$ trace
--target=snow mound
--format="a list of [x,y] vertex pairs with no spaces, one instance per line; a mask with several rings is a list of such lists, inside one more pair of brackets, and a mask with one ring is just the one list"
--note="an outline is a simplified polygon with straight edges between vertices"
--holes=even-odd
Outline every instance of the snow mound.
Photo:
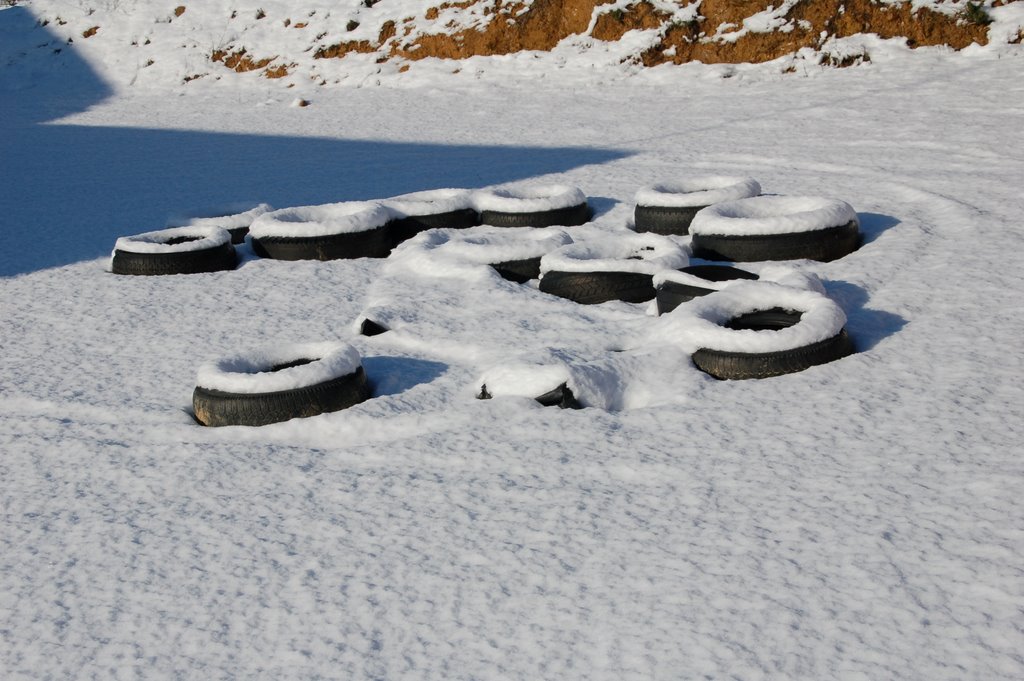
[[478,211],[491,211],[509,213],[521,213],[538,212],[562,209],[580,205],[587,202],[586,196],[579,187],[557,184],[534,186],[500,188],[481,190],[474,193],[474,203]]
[[346,202],[288,208],[265,213],[254,220],[248,231],[253,238],[281,237],[318,237],[362,232],[380,228],[396,217],[396,213],[379,202],[368,202],[352,201]]
[[[846,315],[834,301],[817,291],[803,290],[775,283],[756,281],[742,281],[692,301],[661,317],[645,338],[645,342],[677,345],[691,353],[703,348],[729,352],[752,353],[766,353],[796,348],[825,340],[838,334],[846,322]],[[800,321],[791,327],[776,330],[727,329],[724,324],[740,315],[778,308],[802,313]]]
[[216,226],[200,225],[170,228],[118,238],[115,243],[115,251],[153,254],[198,251],[223,245],[231,242],[231,235],[227,230]]
[[167,227],[192,226],[215,226],[228,230],[239,229],[249,227],[256,218],[273,210],[269,203],[239,202],[212,207],[186,215],[176,215],[169,217]]
[[468,229],[443,229],[429,230],[402,244],[387,261],[385,272],[404,270],[428,277],[457,277],[473,280],[491,276],[489,269],[481,266],[540,257],[559,247],[572,243],[572,238],[565,230],[558,228],[508,228],[481,226]]
[[821,197],[797,196],[760,196],[715,204],[700,211],[695,215],[690,227],[691,236],[701,234],[731,236],[747,236],[809,232],[840,226],[857,221],[857,214],[849,204],[840,200]]
[[661,207],[697,207],[708,206],[716,203],[758,196],[761,191],[760,185],[754,178],[716,175],[699,177],[673,182],[663,183],[644,187],[637,191],[634,200],[637,205]]
[[409,193],[385,199],[379,202],[392,210],[400,217],[410,217],[435,215],[474,208],[473,191],[467,189],[446,188]]
[[678,269],[686,266],[689,261],[687,250],[668,237],[649,233],[637,234],[616,234],[601,238],[564,246],[543,256],[541,260],[541,272],[628,272],[646,274],[654,274],[665,269]]
[[[320,342],[276,345],[238,354],[203,364],[198,370],[196,383],[198,387],[232,393],[253,394],[297,389],[318,384],[353,373],[362,365],[360,355],[354,347],[343,342],[328,341]],[[290,364],[301,360],[313,360],[307,363],[274,371],[273,367]]]

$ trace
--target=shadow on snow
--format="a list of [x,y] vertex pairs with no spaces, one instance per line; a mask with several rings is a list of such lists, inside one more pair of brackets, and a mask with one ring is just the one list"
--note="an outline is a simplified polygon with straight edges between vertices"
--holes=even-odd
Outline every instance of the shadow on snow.
[[113,92],[80,58],[21,7],[0,10],[0,38],[7,40],[8,64],[0,63],[0,114],[7,123],[0,127],[0,154],[8,181],[0,183],[0,224],[6,245],[0,253],[0,276],[14,275],[108,255],[117,237],[165,227],[168,217],[212,206],[248,201],[266,202],[277,207],[380,198],[402,193],[448,186],[479,187],[535,177],[622,158],[629,152],[608,149],[456,145],[215,133],[189,131],[40,124],[100,103]]

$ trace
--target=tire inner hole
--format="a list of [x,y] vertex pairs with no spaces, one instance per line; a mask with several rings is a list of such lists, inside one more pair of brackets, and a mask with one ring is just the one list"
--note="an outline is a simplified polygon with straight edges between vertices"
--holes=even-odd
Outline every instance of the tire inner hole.
[[184,243],[192,242],[201,240],[204,237],[188,236],[181,236],[179,237],[175,237],[170,239],[165,242],[168,245],[176,245]]
[[724,324],[725,327],[734,330],[776,331],[793,326],[800,321],[803,313],[798,311],[788,310],[781,308],[772,308],[767,310],[755,311],[734,317]]
[[271,368],[267,370],[268,373],[280,371],[286,369],[304,365],[314,362],[315,360],[302,358],[285,363],[272,366]]
[[738,279],[757,280],[759,275],[738,268],[722,265],[698,265],[681,268],[679,271],[685,273],[710,281],[718,282]]

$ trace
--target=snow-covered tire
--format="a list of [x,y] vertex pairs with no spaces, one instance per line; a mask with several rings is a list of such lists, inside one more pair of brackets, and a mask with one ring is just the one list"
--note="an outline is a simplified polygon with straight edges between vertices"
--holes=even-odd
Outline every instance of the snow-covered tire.
[[256,218],[249,229],[254,251],[262,257],[291,261],[298,260],[325,260],[388,257],[392,246],[391,228],[395,215],[394,211],[377,202],[345,202],[341,203],[291,208],[270,212]]
[[257,426],[341,410],[365,401],[371,393],[357,353],[349,346],[337,343],[319,343],[289,346],[276,351],[237,356],[204,365],[200,370],[193,396],[193,408],[196,421],[207,426],[245,425]]
[[546,255],[541,260],[541,277],[539,288],[542,292],[568,299],[581,304],[596,304],[616,300],[633,303],[647,302],[655,297],[653,274],[662,269],[677,269],[686,265],[688,260],[685,250],[668,238],[652,234],[636,234],[626,238],[617,237],[602,242],[569,244]]
[[234,269],[237,264],[237,256],[228,231],[214,227],[190,226],[173,228],[119,238],[116,242],[110,265],[112,273],[126,275],[164,275],[204,273]]
[[392,245],[396,246],[423,231],[430,229],[464,229],[480,224],[479,214],[474,206],[472,191],[464,189],[437,189],[402,195],[383,200],[381,203],[395,211],[396,217],[391,226]]
[[719,379],[763,378],[796,372],[850,355],[855,350],[843,326],[846,320],[845,315],[835,302],[818,292],[762,282],[738,282],[706,296],[666,318],[679,334],[687,334],[694,349],[692,359],[697,368]]
[[757,196],[761,190],[760,186],[753,178],[724,176],[709,176],[641,188],[635,195],[634,228],[636,232],[650,232],[666,235],[685,235],[689,233],[689,227],[695,215],[704,208],[715,203]]
[[[738,379],[767,378],[802,371],[811,367],[846,357],[855,351],[845,328],[836,335],[818,342],[786,350],[766,353],[744,353],[728,352],[702,348],[693,354],[692,360],[699,369],[719,379]],[[800,316],[778,310],[774,319],[762,318],[758,329],[781,328],[772,324],[784,319],[787,325],[795,324]]]
[[[696,280],[686,283],[669,280],[661,281],[656,287],[656,300],[658,315],[665,314],[672,311],[681,304],[713,292],[718,289],[713,287],[713,283],[717,282],[737,280],[757,280],[759,275],[737,268],[715,265],[701,265],[684,268],[679,272],[691,275]],[[708,284],[703,286],[700,280],[704,280]]]
[[741,262],[775,260],[809,259],[826,262],[838,259],[856,250],[861,242],[858,219],[853,209],[846,202],[816,197],[763,196],[712,205],[696,214],[690,228],[694,255],[702,259]]
[[550,185],[530,188],[482,190],[476,193],[474,200],[482,224],[501,227],[529,227],[574,226],[584,224],[592,218],[586,197],[580,189],[564,185]]

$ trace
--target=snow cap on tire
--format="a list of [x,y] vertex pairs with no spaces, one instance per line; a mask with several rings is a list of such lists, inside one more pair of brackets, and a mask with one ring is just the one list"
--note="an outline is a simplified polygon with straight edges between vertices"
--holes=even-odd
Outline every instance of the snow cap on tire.
[[616,235],[606,238],[575,243],[562,247],[543,256],[541,260],[541,271],[545,273],[554,271],[565,272],[631,272],[643,274],[653,274],[665,269],[678,269],[686,266],[689,260],[686,249],[667,237],[649,233],[642,234]]
[[510,213],[521,213],[549,211],[573,207],[587,202],[587,196],[577,187],[559,184],[549,185],[521,186],[479,190],[473,194],[473,200],[477,211],[492,211]]
[[714,175],[697,177],[643,187],[636,192],[634,199],[636,204],[640,206],[671,207],[701,207],[720,202],[758,196],[762,190],[759,183],[752,178],[747,177]]
[[698,212],[690,224],[690,233],[694,235],[749,236],[802,233],[822,230],[857,222],[857,215],[851,205],[840,200],[821,197],[801,196],[761,196],[714,204]]
[[190,252],[214,248],[231,242],[231,235],[225,228],[207,225],[170,228],[117,238],[114,251],[130,253],[158,254]]
[[396,196],[381,200],[380,203],[394,211],[399,218],[414,216],[421,216],[434,215],[475,208],[472,189],[443,188],[416,192]]
[[307,238],[359,233],[381,228],[396,217],[395,211],[378,202],[349,201],[336,203],[286,208],[266,213],[256,218],[250,227],[249,234],[254,238]]
[[[198,370],[196,381],[198,387],[230,393],[255,394],[296,389],[315,385],[351,374],[361,366],[361,358],[355,348],[345,343],[334,341],[277,345],[240,353],[205,363]],[[272,372],[273,367],[289,364],[301,360],[312,360],[307,363]]]

